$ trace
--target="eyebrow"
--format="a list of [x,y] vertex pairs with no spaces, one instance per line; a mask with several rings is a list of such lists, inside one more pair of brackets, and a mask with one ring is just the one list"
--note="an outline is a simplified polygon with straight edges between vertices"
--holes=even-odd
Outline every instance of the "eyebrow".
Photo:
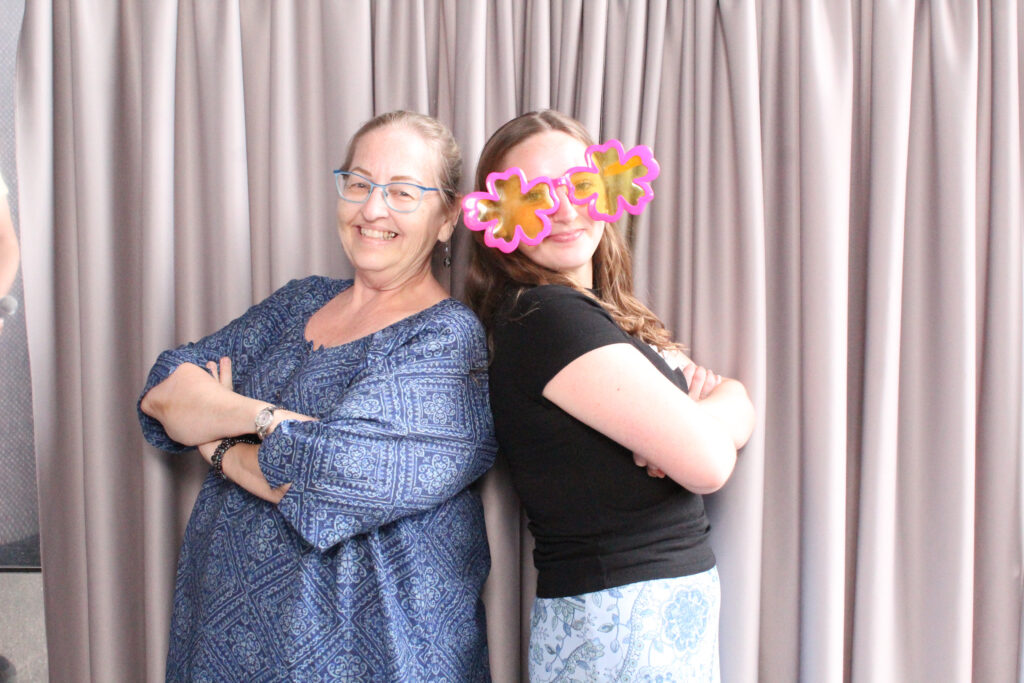
[[[409,182],[415,184],[422,184],[422,181],[413,176],[403,175],[399,175],[397,176],[392,176],[388,182]],[[370,178],[371,175],[369,171],[361,167],[354,167],[349,171],[359,173]]]

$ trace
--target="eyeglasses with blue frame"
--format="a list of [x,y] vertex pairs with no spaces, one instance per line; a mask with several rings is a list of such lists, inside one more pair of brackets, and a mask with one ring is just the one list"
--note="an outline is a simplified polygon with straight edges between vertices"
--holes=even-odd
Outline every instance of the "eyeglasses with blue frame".
[[343,200],[353,203],[362,204],[368,201],[375,188],[380,188],[386,205],[393,211],[401,213],[412,213],[421,205],[426,192],[433,191],[439,191],[439,188],[422,186],[417,184],[405,182],[394,182],[382,184],[376,183],[358,173],[338,169],[333,171],[339,196]]

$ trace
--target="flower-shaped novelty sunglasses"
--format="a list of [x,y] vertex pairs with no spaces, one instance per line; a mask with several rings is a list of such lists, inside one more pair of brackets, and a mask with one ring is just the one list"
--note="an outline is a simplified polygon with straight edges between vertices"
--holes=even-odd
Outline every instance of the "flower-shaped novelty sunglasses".
[[560,202],[556,189],[560,186],[566,187],[568,200],[574,204],[587,207],[588,214],[595,220],[616,221],[626,212],[638,216],[653,197],[651,183],[661,171],[650,148],[644,145],[635,146],[626,153],[621,142],[614,139],[603,144],[589,146],[584,153],[588,166],[570,168],[563,176],[557,178],[541,177],[527,179],[522,169],[515,167],[488,174],[486,181],[487,191],[469,193],[463,198],[464,222],[469,229],[483,231],[485,245],[510,253],[522,242],[531,245],[539,244],[551,231],[550,216],[558,210]]

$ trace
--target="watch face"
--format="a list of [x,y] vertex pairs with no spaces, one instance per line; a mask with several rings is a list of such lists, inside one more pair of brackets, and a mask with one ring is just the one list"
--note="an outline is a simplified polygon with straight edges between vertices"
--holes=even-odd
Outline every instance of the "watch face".
[[276,407],[266,406],[257,415],[255,419],[255,425],[258,436],[262,439],[273,420],[273,413]]

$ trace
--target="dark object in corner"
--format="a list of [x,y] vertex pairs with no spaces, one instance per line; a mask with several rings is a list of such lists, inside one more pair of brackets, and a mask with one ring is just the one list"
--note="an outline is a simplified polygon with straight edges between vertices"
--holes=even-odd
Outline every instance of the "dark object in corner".
[[15,683],[16,679],[16,671],[14,665],[7,659],[0,654],[0,683]]
[[[40,555],[39,536],[36,534],[30,537],[6,544],[0,544],[0,571],[7,570],[36,571],[40,569]],[[4,683],[4,679],[0,677],[0,683]]]

